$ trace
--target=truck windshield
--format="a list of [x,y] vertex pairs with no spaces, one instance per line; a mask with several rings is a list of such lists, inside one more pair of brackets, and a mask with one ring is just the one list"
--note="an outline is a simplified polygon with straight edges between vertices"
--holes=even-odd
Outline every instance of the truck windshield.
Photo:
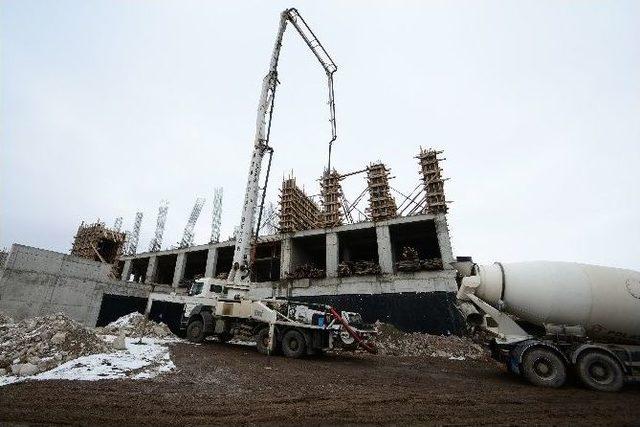
[[190,293],[192,295],[197,295],[201,293],[204,285],[202,282],[195,282],[192,286]]

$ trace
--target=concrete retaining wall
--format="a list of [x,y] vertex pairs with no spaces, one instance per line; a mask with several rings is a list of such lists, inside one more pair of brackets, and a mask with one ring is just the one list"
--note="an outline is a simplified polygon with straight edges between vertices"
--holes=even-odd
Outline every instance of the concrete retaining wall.
[[88,326],[94,326],[96,322],[104,294],[134,296],[146,298],[151,288],[147,285],[121,282],[109,279],[108,276],[111,266],[106,264],[59,253],[21,245],[13,244],[4,269],[0,274],[0,310],[19,320],[28,317],[44,315],[57,312],[62,312],[74,319]]

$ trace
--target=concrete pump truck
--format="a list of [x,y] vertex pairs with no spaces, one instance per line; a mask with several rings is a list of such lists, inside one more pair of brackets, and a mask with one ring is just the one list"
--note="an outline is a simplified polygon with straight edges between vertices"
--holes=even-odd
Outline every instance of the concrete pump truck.
[[328,79],[330,119],[332,135],[329,145],[329,163],[330,167],[331,146],[336,139],[335,109],[333,85],[333,75],[338,68],[296,9],[291,8],[281,13],[279,26],[268,72],[263,81],[258,109],[254,147],[251,157],[243,207],[236,239],[232,267],[227,279],[203,278],[195,281],[188,295],[176,295],[153,293],[149,296],[147,307],[148,314],[154,301],[164,301],[183,304],[182,326],[188,339],[195,342],[201,342],[208,336],[214,336],[224,342],[235,336],[250,336],[256,341],[257,349],[264,354],[281,353],[289,357],[297,357],[320,352],[334,348],[353,349],[360,347],[370,352],[376,352],[372,340],[376,333],[375,327],[363,323],[358,313],[340,311],[331,306],[297,302],[284,299],[251,299],[251,262],[250,257],[252,240],[254,236],[254,222],[260,191],[259,182],[264,155],[269,153],[268,176],[273,150],[269,144],[269,140],[275,93],[278,82],[277,68],[284,33],[288,23],[292,24],[324,69]]

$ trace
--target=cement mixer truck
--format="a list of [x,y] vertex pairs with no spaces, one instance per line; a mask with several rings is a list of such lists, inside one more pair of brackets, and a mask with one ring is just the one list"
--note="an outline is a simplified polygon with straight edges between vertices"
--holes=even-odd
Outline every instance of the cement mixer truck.
[[504,363],[510,372],[523,376],[537,386],[561,387],[572,373],[588,388],[601,391],[619,391],[625,382],[640,381],[640,273],[630,270],[572,263],[539,261],[541,262],[504,263],[485,265],[470,264],[466,276],[462,278],[457,297],[459,308],[471,328],[479,328],[488,334],[493,358]]

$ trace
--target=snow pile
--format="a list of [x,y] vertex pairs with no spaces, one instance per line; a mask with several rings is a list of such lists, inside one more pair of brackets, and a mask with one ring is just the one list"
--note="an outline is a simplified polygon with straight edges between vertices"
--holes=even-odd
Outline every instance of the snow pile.
[[49,371],[27,377],[9,376],[4,377],[0,376],[0,386],[27,380],[75,380],[92,381],[104,379],[116,379],[120,378],[141,379],[153,378],[159,374],[173,370],[175,366],[170,358],[168,347],[160,340],[146,338],[141,341],[137,339],[126,338],[126,350],[109,353],[94,354],[78,358],[65,363]]
[[158,323],[148,319],[143,315],[137,312],[134,312],[121,317],[103,328],[97,328],[98,331],[106,334],[120,335],[122,334],[127,337],[141,337],[164,338],[173,338],[175,337],[166,324],[162,323]]
[[26,319],[17,323],[8,323],[0,324],[0,376],[8,374],[26,376],[49,370],[61,364],[82,356],[109,351],[110,346],[92,332],[63,314],[59,313],[51,315]]
[[455,336],[441,336],[419,333],[405,333],[388,324],[378,323],[379,334],[376,340],[376,346],[380,354],[394,356],[426,356],[447,358],[456,360],[473,359],[480,359],[487,356],[487,351],[481,346],[466,338]]

